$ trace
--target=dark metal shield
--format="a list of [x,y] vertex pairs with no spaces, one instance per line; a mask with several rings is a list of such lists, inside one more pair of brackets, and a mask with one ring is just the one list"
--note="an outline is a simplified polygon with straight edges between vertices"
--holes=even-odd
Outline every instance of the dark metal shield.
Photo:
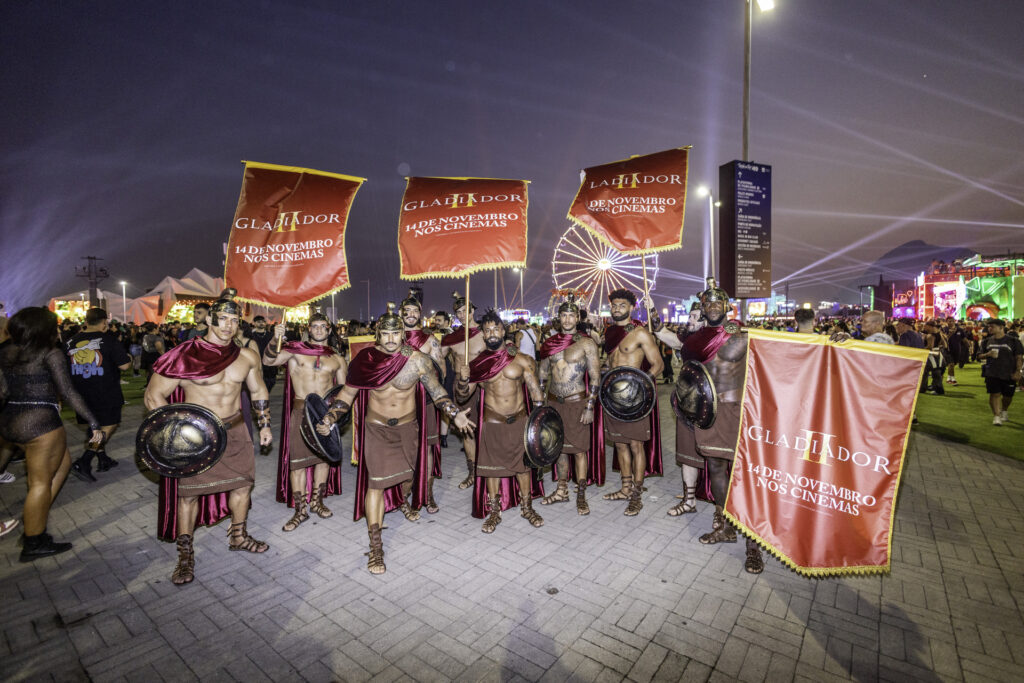
[[549,406],[537,406],[529,415],[524,432],[524,443],[525,447],[524,464],[531,468],[542,468],[554,464],[561,453],[564,441],[564,426],[560,414],[553,408]]
[[351,411],[345,412],[335,424],[328,435],[324,436],[315,430],[315,426],[320,423],[339,393],[343,387],[339,386],[333,389],[323,397],[311,392],[305,397],[304,416],[300,428],[301,435],[304,441],[313,452],[331,464],[339,464],[344,458],[344,448],[341,436],[347,426],[351,416]]
[[207,470],[219,460],[225,448],[227,440],[227,430],[222,420],[210,410],[200,405],[188,403],[174,403],[154,409],[141,423],[136,436],[136,450],[141,460],[153,471],[165,477],[178,478],[194,476]]
[[656,398],[656,389],[653,379],[646,373],[636,368],[625,366],[620,366],[613,369],[603,375],[600,387],[600,401],[605,411],[614,418],[622,422],[635,422],[647,417],[653,408]]
[[717,395],[712,378],[704,365],[694,360],[687,360],[681,365],[673,391],[672,405],[677,415],[689,424],[699,429],[708,429],[714,424],[717,413]]

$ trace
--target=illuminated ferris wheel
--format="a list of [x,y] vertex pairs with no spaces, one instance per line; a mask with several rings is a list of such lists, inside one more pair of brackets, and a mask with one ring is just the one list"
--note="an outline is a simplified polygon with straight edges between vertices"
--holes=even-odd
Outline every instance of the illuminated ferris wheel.
[[557,290],[573,289],[585,292],[580,298],[588,310],[600,313],[608,309],[608,293],[616,289],[623,288],[631,290],[640,298],[644,290],[643,270],[646,258],[646,271],[649,290],[654,291],[658,270],[657,254],[630,256],[602,243],[584,228],[573,225],[569,227],[560,239],[555,249],[552,264],[553,281]]

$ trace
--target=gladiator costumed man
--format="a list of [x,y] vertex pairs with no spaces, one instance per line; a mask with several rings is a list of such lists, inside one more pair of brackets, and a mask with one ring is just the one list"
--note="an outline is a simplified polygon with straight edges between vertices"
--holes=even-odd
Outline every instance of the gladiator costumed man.
[[[372,574],[380,574],[386,571],[381,530],[385,511],[400,507],[408,520],[416,521],[419,517],[418,509],[426,496],[427,452],[426,428],[427,396],[459,428],[472,435],[474,427],[467,417],[468,411],[460,411],[446,394],[429,357],[404,343],[405,331],[401,317],[389,311],[378,320],[375,346],[362,349],[350,363],[345,385],[317,428],[319,434],[328,435],[341,415],[351,410],[355,400],[362,449],[358,465],[354,521],[366,516],[370,545],[367,568]],[[411,488],[412,506],[406,501]]]
[[306,507],[321,518],[329,518],[334,514],[324,503],[325,496],[341,494],[341,478],[340,463],[331,465],[310,449],[301,435],[301,425],[305,412],[305,397],[312,393],[324,397],[331,388],[346,381],[347,362],[326,343],[332,328],[327,317],[318,313],[311,316],[309,322],[309,342],[287,342],[279,347],[286,331],[283,321],[275,327],[275,335],[264,351],[262,362],[265,367],[276,367],[287,364],[287,373],[285,383],[277,481],[277,501],[294,508],[294,514],[281,528],[290,533],[310,517]]
[[[595,407],[600,384],[600,362],[598,345],[588,336],[577,331],[580,310],[571,293],[568,299],[559,306],[558,316],[561,332],[548,338],[538,349],[540,385],[547,404],[553,407],[561,416],[564,428],[564,439],[562,453],[552,472],[557,476],[557,490],[540,501],[545,505],[569,501],[568,478],[572,477],[577,483],[576,507],[579,515],[586,515],[590,512],[585,493],[588,484],[603,485],[605,474],[603,432],[599,419],[595,423]],[[574,467],[570,466],[571,454]]]
[[[723,507],[728,491],[732,464],[738,439],[742,397],[745,375],[748,340],[739,323],[727,320],[730,296],[716,285],[714,278],[707,278],[708,288],[700,294],[701,310],[707,326],[684,339],[682,354],[685,360],[692,359],[703,363],[713,382],[718,398],[718,411],[714,424],[708,429],[695,429],[697,451],[703,457],[712,495],[716,505],[712,531],[699,537],[702,544],[735,543],[737,539],[736,531],[723,515]],[[745,568],[749,573],[761,573],[764,566],[760,549],[753,539],[747,538]]]
[[[621,422],[607,413],[603,416],[605,442],[613,443],[621,474],[621,490],[602,496],[606,500],[628,500],[625,516],[636,516],[642,508],[643,479],[649,475],[659,475],[663,472],[657,402],[648,418],[633,422]],[[610,311],[614,324],[606,328],[604,335],[604,348],[609,368],[627,366],[637,368],[651,375],[655,384],[663,369],[663,360],[655,338],[643,324],[630,318],[636,303],[636,296],[627,289],[616,289],[609,294]]]
[[[453,384],[458,368],[463,367],[483,351],[485,347],[483,340],[480,336],[480,328],[473,316],[476,307],[457,292],[453,292],[453,311],[462,326],[457,330],[443,337],[441,344],[443,354],[450,354],[455,371],[451,376]],[[464,434],[462,440],[466,456],[468,475],[459,485],[460,490],[474,485],[474,466],[476,454],[476,441],[473,436]],[[470,395],[463,402],[455,395],[460,410],[468,408],[470,420],[475,426],[478,420],[476,396]],[[468,330],[469,335],[468,354],[467,359],[465,336]]]
[[[464,404],[474,392],[473,384],[479,385],[481,402],[477,440],[478,445],[474,480],[473,517],[482,518],[489,511],[482,528],[483,533],[492,533],[501,521],[501,512],[521,502],[521,515],[534,527],[543,526],[543,518],[532,508],[532,497],[544,494],[540,483],[534,480],[533,470],[524,463],[524,435],[529,411],[523,385],[534,402],[541,402],[543,397],[536,373],[536,362],[514,346],[505,342],[505,325],[495,311],[489,309],[481,320],[482,338],[486,348],[471,361],[468,370],[460,364],[455,371],[460,373],[455,388],[457,400]],[[484,506],[484,486],[487,498]]]
[[[440,343],[434,335],[422,329],[422,305],[411,289],[409,296],[400,303],[399,311],[404,325],[406,343],[429,357],[434,363],[435,370],[443,384],[445,377],[445,366]],[[434,479],[441,476],[440,459],[441,454],[440,433],[440,426],[443,422],[437,409],[427,409],[426,424],[428,447],[428,474],[425,507],[428,513],[433,514],[438,512],[439,508],[433,496],[433,487]]]
[[240,348],[233,342],[241,314],[241,305],[230,299],[219,299],[213,304],[206,335],[192,339],[172,349],[156,361],[144,398],[145,407],[151,410],[169,403],[168,397],[205,407],[219,417],[227,428],[227,441],[223,454],[213,467],[195,476],[178,479],[162,478],[159,508],[158,533],[161,538],[177,541],[179,559],[171,578],[174,584],[185,584],[194,580],[193,534],[196,524],[214,524],[230,514],[231,523],[228,533],[230,550],[264,553],[269,545],[251,537],[246,529],[255,465],[253,442],[244,426],[240,408],[240,395],[243,386],[248,387],[262,445],[272,442],[268,395],[262,376],[262,362],[253,350]]

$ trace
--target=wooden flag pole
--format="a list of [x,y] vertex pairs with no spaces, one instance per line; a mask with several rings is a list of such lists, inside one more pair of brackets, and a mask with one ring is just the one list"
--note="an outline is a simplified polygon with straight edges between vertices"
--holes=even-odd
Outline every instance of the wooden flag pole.
[[470,333],[469,322],[472,318],[472,308],[470,302],[470,275],[467,274],[465,283],[466,287],[466,299],[464,308],[465,312],[464,332],[465,342],[465,346],[464,365],[468,368],[469,362],[468,358],[469,352],[469,341]]
[[[653,305],[653,301],[650,301],[646,264],[646,257],[642,255],[643,274],[645,297],[644,304],[646,308],[649,305]],[[648,307],[647,312],[647,320],[649,331],[653,332],[653,325],[652,325],[650,309]]]
[[[276,348],[277,353],[279,354],[281,350],[284,337],[284,335],[278,338]],[[285,330],[287,329],[286,322],[286,313],[288,309],[282,309],[282,322],[285,326]]]

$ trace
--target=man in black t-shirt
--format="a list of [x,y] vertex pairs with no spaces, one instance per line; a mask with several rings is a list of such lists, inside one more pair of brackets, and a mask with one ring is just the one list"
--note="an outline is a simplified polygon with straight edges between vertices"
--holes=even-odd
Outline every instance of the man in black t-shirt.
[[[273,331],[267,329],[267,322],[264,316],[260,315],[254,317],[252,324],[253,328],[249,335],[257,344],[261,359],[268,345],[273,337]],[[263,376],[268,392],[270,392],[276,382],[279,368],[270,366],[264,364],[262,372]]]
[[993,415],[993,426],[1000,426],[1008,421],[1008,409],[1012,401],[1017,383],[1021,380],[1022,365],[1024,365],[1024,346],[1019,339],[1006,333],[1005,322],[999,319],[991,319],[986,322],[988,336],[981,341],[979,358],[985,361],[982,371]]
[[[72,464],[71,472],[82,481],[96,482],[90,467],[93,457],[97,458],[99,471],[104,472],[119,464],[105,453],[105,446],[121,421],[121,408],[124,401],[121,389],[120,372],[131,367],[131,360],[121,342],[112,334],[108,332],[107,312],[100,308],[90,308],[86,313],[86,327],[70,339],[66,345],[69,358],[72,382],[100,423],[105,439],[98,447],[87,444],[84,454]],[[76,420],[81,424],[88,423],[79,415]]]

